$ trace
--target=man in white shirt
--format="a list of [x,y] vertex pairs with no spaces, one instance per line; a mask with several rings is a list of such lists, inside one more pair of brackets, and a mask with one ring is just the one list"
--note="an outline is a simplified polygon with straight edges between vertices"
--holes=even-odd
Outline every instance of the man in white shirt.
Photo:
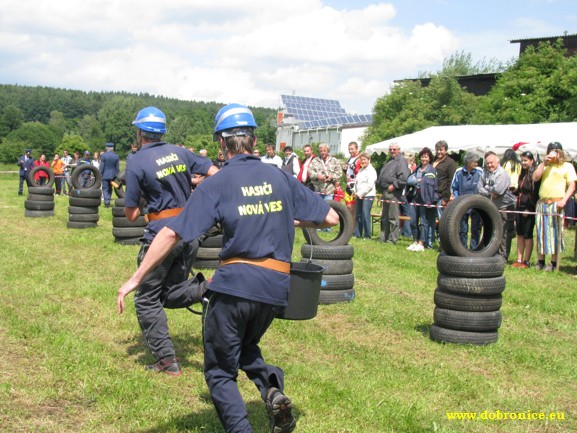
[[280,169],[282,168],[283,161],[279,156],[275,154],[275,148],[273,144],[267,144],[266,147],[266,153],[261,159],[262,162],[270,164],[275,165]]

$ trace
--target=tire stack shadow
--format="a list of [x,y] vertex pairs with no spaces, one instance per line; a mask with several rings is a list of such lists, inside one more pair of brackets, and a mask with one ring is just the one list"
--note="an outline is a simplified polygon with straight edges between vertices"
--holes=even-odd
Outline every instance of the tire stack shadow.
[[[25,210],[24,217],[47,217],[54,216],[54,209],[55,205],[54,200],[54,193],[55,191],[53,187],[54,181],[54,174],[51,168],[40,166],[35,168],[28,174],[28,193],[27,198],[24,203]],[[43,172],[48,176],[48,180],[43,186],[39,186],[38,182],[35,179],[35,174],[41,171]]]
[[[501,256],[496,255],[503,235],[502,221],[498,209],[490,200],[478,195],[465,195],[451,202],[444,211],[440,223],[439,231],[441,247],[444,252],[439,255],[437,261],[438,278],[434,298],[434,323],[430,328],[430,337],[433,341],[461,344],[486,345],[497,341],[502,319],[501,311],[502,297],[506,284],[503,274],[506,262]],[[459,233],[460,220],[471,209],[478,213],[482,221],[482,238],[477,248],[469,250],[461,244]]]
[[[354,248],[348,243],[354,231],[355,223],[347,207],[340,202],[328,201],[329,205],[336,211],[339,216],[340,223],[336,237],[330,240],[323,239],[315,229],[309,228],[303,228],[303,235],[308,243],[301,246],[301,262],[310,262],[324,267],[320,291],[319,304],[329,304],[349,302],[353,301],[356,295],[354,284],[353,264]],[[334,231],[338,227],[333,227]]]

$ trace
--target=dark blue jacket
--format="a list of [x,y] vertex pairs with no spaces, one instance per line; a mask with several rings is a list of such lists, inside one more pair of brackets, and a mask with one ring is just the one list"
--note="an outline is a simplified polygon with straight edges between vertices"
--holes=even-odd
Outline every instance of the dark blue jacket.
[[474,194],[478,193],[478,184],[479,180],[483,174],[483,170],[478,167],[470,172],[466,171],[466,167],[461,167],[456,170],[451,186],[451,191],[455,199],[456,198],[463,195],[470,194]]
[[101,155],[99,168],[101,172],[103,180],[113,180],[119,172],[119,156],[112,151],[106,151]]
[[27,160],[25,155],[21,155],[18,160],[17,165],[19,165],[20,169],[19,170],[19,175],[22,177],[26,177],[31,170],[33,169],[34,163],[34,159],[35,158],[31,157]]
[[[417,195],[416,193],[415,202],[421,204],[436,204],[439,199],[438,190],[437,171],[432,165],[428,165],[423,173],[420,166],[409,176],[421,180],[418,184]],[[410,184],[414,183],[413,179],[409,183]]]

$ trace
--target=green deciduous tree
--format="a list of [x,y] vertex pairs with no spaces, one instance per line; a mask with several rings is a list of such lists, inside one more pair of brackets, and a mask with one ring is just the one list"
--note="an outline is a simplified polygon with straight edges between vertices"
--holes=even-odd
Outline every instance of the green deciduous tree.
[[10,141],[24,143],[29,147],[33,149],[36,155],[43,153],[49,156],[53,155],[56,147],[60,142],[59,138],[52,128],[39,122],[28,122],[21,125],[21,127],[11,132],[6,138]]
[[2,111],[0,115],[0,137],[4,137],[12,131],[17,129],[23,124],[24,118],[22,111],[18,107],[14,105],[7,105]]

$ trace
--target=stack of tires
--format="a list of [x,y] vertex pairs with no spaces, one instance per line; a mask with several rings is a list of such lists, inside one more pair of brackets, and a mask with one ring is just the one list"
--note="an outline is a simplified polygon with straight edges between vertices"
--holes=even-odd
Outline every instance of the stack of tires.
[[[24,203],[25,209],[25,217],[47,217],[54,216],[54,188],[52,187],[54,183],[54,173],[49,167],[40,166],[35,168],[28,174],[28,196]],[[48,176],[48,180],[43,186],[39,186],[37,181],[33,177],[40,171],[44,172]]]
[[[503,236],[502,220],[497,208],[490,200],[478,195],[465,195],[451,202],[443,212],[439,225],[439,232],[441,247],[444,252],[438,256],[437,265],[438,272],[437,285],[434,295],[435,308],[434,313],[434,323],[430,329],[430,336],[433,341],[461,344],[486,345],[498,341],[498,330],[501,325],[502,315],[500,310],[502,303],[502,293],[507,285],[503,274],[506,262],[503,257],[496,255]],[[459,229],[461,218],[471,209],[478,213],[482,221],[482,237],[476,250],[470,250],[463,246],[459,237]]]
[[219,257],[223,244],[223,236],[219,229],[215,228],[211,230],[211,235],[202,240],[196,256],[193,268],[212,269],[218,269],[220,260]]
[[139,216],[133,223],[126,218],[124,210],[124,198],[117,198],[114,202],[114,206],[112,207],[113,225],[112,233],[116,242],[125,245],[136,245],[140,244],[140,238],[142,238],[147,223],[145,220],[144,216]]
[[[69,209],[68,207],[69,219],[67,224],[67,228],[82,229],[96,227],[99,220],[99,207],[101,203],[101,176],[100,171],[95,166],[84,164],[76,167],[72,172],[70,180],[73,188],[70,192],[69,197]],[[87,171],[91,171],[91,180],[85,185],[80,181],[80,177]]]
[[351,213],[345,205],[339,202],[329,201],[330,206],[339,214],[340,224],[337,230],[335,226],[329,234],[309,228],[303,230],[304,237],[308,243],[301,246],[301,262],[311,262],[324,267],[320,293],[319,304],[330,304],[346,302],[351,302],[355,298],[353,266],[354,247],[348,243],[354,231],[354,223]]

